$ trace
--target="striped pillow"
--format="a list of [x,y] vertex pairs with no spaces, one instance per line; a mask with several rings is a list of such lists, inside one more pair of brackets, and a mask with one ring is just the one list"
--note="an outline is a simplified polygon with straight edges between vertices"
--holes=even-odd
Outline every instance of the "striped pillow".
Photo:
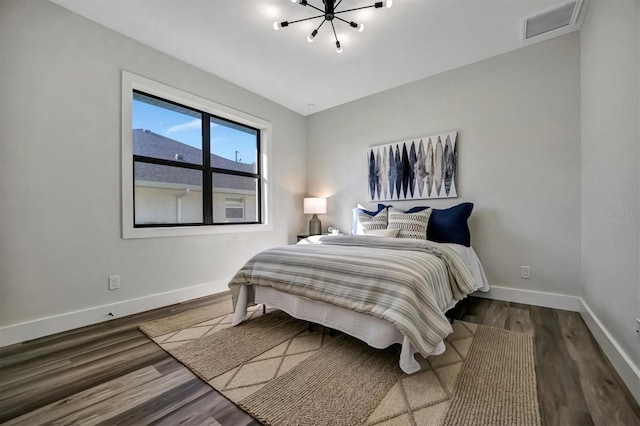
[[432,210],[431,208],[418,212],[412,213],[407,213],[389,206],[389,212],[388,229],[398,229],[399,231],[397,237],[398,238],[426,239],[427,235],[426,230]]
[[383,209],[374,216],[369,215],[365,213],[359,213],[357,221],[357,235],[363,235],[367,231],[387,229],[387,225],[388,219],[387,209]]

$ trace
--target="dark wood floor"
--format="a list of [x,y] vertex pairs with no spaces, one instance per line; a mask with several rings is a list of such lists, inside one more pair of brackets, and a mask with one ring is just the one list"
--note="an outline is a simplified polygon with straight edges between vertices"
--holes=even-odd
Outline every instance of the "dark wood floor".
[[533,336],[535,344],[536,373],[538,385],[538,395],[543,425],[640,425],[640,409],[602,352],[579,314],[574,312],[479,298],[470,298],[471,303],[461,315],[462,320],[521,332]]
[[[140,323],[217,301],[220,297],[208,297],[0,349],[0,423],[33,425],[42,424],[88,424],[241,425],[259,424],[199,379],[158,347],[137,329]],[[530,334],[535,340],[539,399],[544,425],[640,425],[640,409],[626,393],[617,376],[601,353],[579,314],[571,312],[471,297],[468,306],[457,314],[459,319]]]

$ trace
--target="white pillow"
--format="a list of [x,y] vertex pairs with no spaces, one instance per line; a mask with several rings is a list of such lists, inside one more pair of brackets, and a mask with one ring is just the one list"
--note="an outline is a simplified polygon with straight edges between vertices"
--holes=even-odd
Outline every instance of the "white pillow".
[[397,238],[427,239],[427,235],[426,232],[428,223],[432,210],[431,208],[419,212],[411,213],[406,213],[400,210],[389,206],[388,229],[397,229],[399,230]]
[[364,235],[366,231],[377,230],[383,230],[387,228],[388,216],[387,209],[383,209],[374,216],[369,215],[365,213],[359,213],[357,219],[357,228],[356,235]]
[[376,230],[372,230],[364,231],[364,235],[371,236],[387,237],[394,238],[398,235],[399,229],[378,229]]

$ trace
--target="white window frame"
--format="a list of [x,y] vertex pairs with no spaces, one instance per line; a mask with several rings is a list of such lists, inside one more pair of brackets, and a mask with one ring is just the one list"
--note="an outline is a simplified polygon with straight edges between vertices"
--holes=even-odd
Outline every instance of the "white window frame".
[[[225,199],[225,220],[236,219],[234,218],[229,218],[226,213],[226,209],[229,208],[241,208],[242,210],[242,217],[239,219],[245,219],[246,215],[245,214],[246,209],[245,202],[245,197],[241,195],[237,195],[239,196],[226,196]],[[234,203],[238,201],[235,201],[231,200],[231,198],[237,198],[241,201],[239,201],[240,206],[228,206],[228,203]]]
[[[269,189],[269,165],[272,128],[271,123],[265,120],[184,91],[123,70],[122,72],[121,119],[121,168],[122,238],[127,239],[236,233],[243,232],[269,231],[273,230],[270,205],[272,198]],[[213,225],[134,228],[133,159],[132,107],[134,89],[227,119],[260,130],[261,181],[262,201],[261,210],[263,224],[236,224],[220,226]]]

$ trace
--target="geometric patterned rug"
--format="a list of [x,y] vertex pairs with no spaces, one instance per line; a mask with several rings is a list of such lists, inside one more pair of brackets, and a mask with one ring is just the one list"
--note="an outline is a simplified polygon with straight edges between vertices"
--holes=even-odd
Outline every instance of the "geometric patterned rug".
[[[277,341],[268,349],[246,359],[221,374],[217,371],[208,372],[206,367],[221,357],[217,352],[214,359],[208,357],[206,347],[216,347],[216,337],[236,332],[240,326],[223,333],[218,333],[231,327],[232,314],[225,314],[210,318],[152,338],[155,342],[201,377],[222,394],[265,424],[362,424],[371,426],[460,424],[459,418],[467,418],[463,424],[476,423],[527,424],[540,425],[533,365],[533,355],[527,348],[517,357],[524,359],[524,373],[517,369],[502,387],[511,388],[510,392],[518,395],[518,404],[524,397],[525,405],[516,409],[506,407],[515,417],[504,416],[503,410],[483,417],[486,405],[496,403],[486,399],[486,392],[475,390],[462,405],[458,402],[456,384],[464,368],[479,327],[493,334],[495,329],[457,320],[453,325],[454,332],[445,339],[446,352],[426,359],[416,356],[423,369],[411,375],[404,374],[397,367],[398,347],[382,351],[363,346],[374,354],[387,353],[388,360],[381,360],[383,367],[372,377],[366,377],[366,389],[357,381],[371,373],[364,372],[343,382],[321,385],[351,395],[343,418],[341,413],[342,407],[327,409],[332,404],[344,405],[344,401],[328,402],[332,395],[311,394],[286,402],[291,393],[290,375],[309,374],[299,379],[303,385],[309,381],[308,377],[326,376],[323,371],[313,372],[314,368],[323,368],[321,362],[327,351],[337,344],[337,338],[350,339],[344,343],[345,350],[352,351],[360,342],[339,332],[332,338],[328,330],[316,325],[313,331],[308,331],[305,322]],[[248,307],[248,319],[259,321],[263,315],[261,306]],[[516,351],[529,336],[515,337],[519,343],[510,352]],[[512,338],[520,333],[498,333],[499,338]],[[450,412],[451,404],[456,404],[460,415]],[[500,391],[498,404],[504,404],[504,391]],[[493,381],[494,372],[487,378],[477,379]],[[511,384],[514,376],[522,383]],[[292,404],[303,404],[298,408],[290,408]],[[334,380],[340,380],[343,374],[337,374]],[[277,311],[267,310],[271,314],[281,314]],[[487,356],[498,358],[494,353]]]

